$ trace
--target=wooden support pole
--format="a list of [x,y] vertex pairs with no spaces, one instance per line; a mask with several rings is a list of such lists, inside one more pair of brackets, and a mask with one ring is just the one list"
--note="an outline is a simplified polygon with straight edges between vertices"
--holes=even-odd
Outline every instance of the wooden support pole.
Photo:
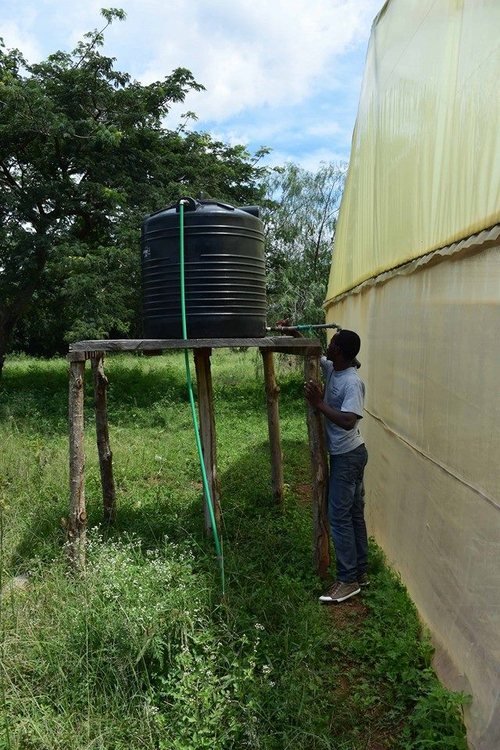
[[[217,473],[217,461],[216,434],[210,361],[211,351],[210,347],[202,349],[196,349],[194,353],[195,361],[200,429],[200,436],[208,485],[212,501],[215,521],[218,530],[220,530],[221,522]],[[209,500],[204,491],[205,529],[207,534],[212,534],[212,528],[209,510]]]
[[274,500],[280,509],[284,509],[284,492],[283,459],[280,430],[278,402],[280,390],[276,383],[274,366],[273,351],[260,349],[263,359],[268,419],[268,425],[271,459],[272,488]]
[[84,472],[85,466],[84,439],[84,387],[85,361],[71,361],[69,367],[69,427],[70,449],[70,501],[69,518],[66,522],[68,563],[74,568],[82,568],[85,563],[86,520]]
[[103,356],[99,355],[91,360],[92,373],[94,389],[94,401],[96,425],[97,442],[103,497],[103,511],[105,522],[113,524],[116,518],[116,498],[112,462],[112,453],[110,448],[107,409],[107,396],[108,380],[104,373],[103,362]]
[[[328,576],[328,569],[330,565],[330,536],[328,518],[328,467],[323,416],[307,402],[307,421],[313,483],[313,530],[314,540],[313,563],[319,577],[325,580]],[[319,356],[305,356],[305,380],[319,381]]]

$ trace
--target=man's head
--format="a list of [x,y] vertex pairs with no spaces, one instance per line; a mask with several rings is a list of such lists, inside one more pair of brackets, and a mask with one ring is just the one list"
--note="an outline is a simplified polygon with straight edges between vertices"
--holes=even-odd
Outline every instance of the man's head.
[[328,347],[327,354],[327,358],[332,361],[336,369],[351,366],[360,349],[361,343],[359,335],[353,331],[342,329],[333,336]]

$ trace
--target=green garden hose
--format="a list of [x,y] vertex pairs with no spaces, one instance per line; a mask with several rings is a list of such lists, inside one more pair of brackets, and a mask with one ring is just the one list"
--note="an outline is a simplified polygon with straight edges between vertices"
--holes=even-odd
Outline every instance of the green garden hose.
[[[214,513],[213,502],[208,483],[200,437],[191,377],[188,348],[184,349],[186,374],[192,417],[202,476],[204,490],[207,501],[210,519],[221,577],[222,589],[222,593],[225,594],[225,582],[224,561]],[[180,226],[180,272],[181,294],[182,329],[183,340],[187,341],[187,327],[185,289],[184,246],[184,201],[182,198],[179,202]]]

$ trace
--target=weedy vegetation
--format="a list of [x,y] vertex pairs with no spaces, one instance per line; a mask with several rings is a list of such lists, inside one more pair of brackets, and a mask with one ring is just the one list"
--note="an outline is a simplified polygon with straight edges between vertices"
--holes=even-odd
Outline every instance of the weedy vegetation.
[[10,750],[187,750],[247,748],[254,750],[424,750],[467,749],[461,711],[466,698],[442,688],[431,667],[432,650],[404,586],[385,564],[380,550],[372,544],[370,589],[341,607],[321,607],[316,600],[323,586],[312,572],[310,476],[301,374],[293,360],[279,356],[280,407],[285,464],[286,506],[283,514],[272,506],[262,367],[255,351],[215,351],[212,360],[227,590],[223,598],[212,542],[204,537],[201,481],[190,416],[182,355],[171,354],[149,359],[130,356],[108,357],[110,431],[118,498],[118,518],[114,529],[102,526],[99,470],[95,446],[90,375],[86,397],[87,499],[90,529],[86,570],[75,574],[66,569],[62,518],[68,513],[67,380],[65,360],[38,361],[22,357],[8,358],[0,391],[1,609],[0,747]]

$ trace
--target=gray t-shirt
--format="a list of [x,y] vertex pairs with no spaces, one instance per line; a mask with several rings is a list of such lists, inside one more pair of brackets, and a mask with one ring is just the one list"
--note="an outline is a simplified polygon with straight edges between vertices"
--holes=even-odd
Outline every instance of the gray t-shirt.
[[359,416],[352,430],[346,430],[336,425],[325,417],[325,422],[327,449],[331,455],[343,454],[353,450],[364,443],[359,427],[359,421],[363,416],[363,410],[365,387],[358,375],[355,366],[338,372],[334,370],[332,362],[323,356],[321,360],[321,368],[326,382],[324,400],[328,405],[343,412],[351,412]]

